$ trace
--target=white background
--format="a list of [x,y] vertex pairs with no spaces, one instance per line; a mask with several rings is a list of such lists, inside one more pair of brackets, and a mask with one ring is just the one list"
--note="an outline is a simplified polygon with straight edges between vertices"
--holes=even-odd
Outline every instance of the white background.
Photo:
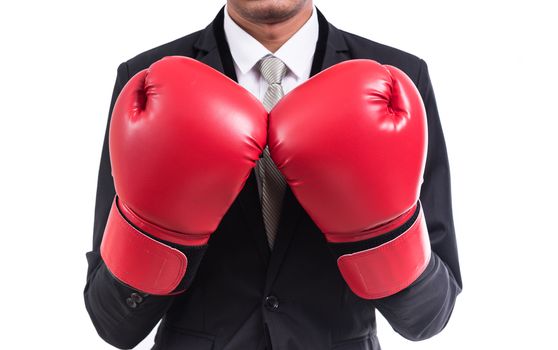
[[[340,28],[415,54],[428,62],[448,146],[452,173],[454,210],[464,285],[447,328],[433,339],[413,344],[399,336],[381,319],[378,333],[384,349],[555,349],[558,306],[556,271],[558,255],[556,219],[558,130],[557,85],[556,10],[551,7],[553,1],[431,1],[323,0],[315,2],[330,22]],[[97,173],[103,136],[117,65],[141,52],[207,26],[224,1],[8,1],[0,4],[0,178],[0,272],[0,349],[111,349],[96,334],[84,307],[82,294],[86,271],[85,252],[90,249]],[[152,342],[151,336],[137,348],[147,350]]]

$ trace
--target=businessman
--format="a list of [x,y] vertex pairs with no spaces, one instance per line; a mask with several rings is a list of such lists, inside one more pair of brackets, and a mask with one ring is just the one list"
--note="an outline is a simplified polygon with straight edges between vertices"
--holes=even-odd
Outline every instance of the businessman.
[[[88,267],[84,296],[86,308],[100,337],[117,348],[133,348],[160,322],[153,349],[277,349],[381,349],[376,332],[375,311],[381,311],[396,332],[411,340],[424,340],[440,332],[446,326],[462,286],[452,214],[449,167],[445,143],[426,63],[411,54],[344,32],[330,24],[310,0],[229,0],[210,25],[204,29],[135,56],[119,66],[109,114],[98,179],[92,252],[87,253]],[[385,125],[362,124],[342,118],[344,109],[364,113],[358,95],[370,90],[372,85],[390,100],[384,111],[403,110],[409,118],[395,126],[391,141],[383,141]],[[162,116],[146,125],[138,118],[132,129],[127,115],[149,112]],[[375,153],[374,149],[389,149],[388,155]],[[150,103],[149,96],[158,96],[156,103]],[[224,111],[234,117],[223,120]],[[386,103],[383,98],[371,104]]]

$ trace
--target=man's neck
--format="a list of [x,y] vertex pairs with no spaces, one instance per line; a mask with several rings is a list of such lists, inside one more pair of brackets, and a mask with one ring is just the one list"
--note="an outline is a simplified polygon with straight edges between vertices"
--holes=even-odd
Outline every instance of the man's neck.
[[274,23],[259,23],[251,21],[243,17],[231,6],[227,6],[228,13],[232,20],[257,40],[270,51],[274,53],[302,27],[311,16],[313,8],[312,2],[310,0],[307,5],[293,16],[282,21]]

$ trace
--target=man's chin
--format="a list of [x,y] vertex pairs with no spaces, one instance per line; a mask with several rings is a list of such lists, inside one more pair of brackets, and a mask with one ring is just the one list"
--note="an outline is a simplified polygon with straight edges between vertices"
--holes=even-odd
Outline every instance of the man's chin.
[[307,0],[284,0],[280,1],[274,0],[228,0],[229,6],[233,6],[236,11],[243,17],[250,20],[252,22],[258,23],[273,24],[283,22],[293,17],[303,9],[307,2]]

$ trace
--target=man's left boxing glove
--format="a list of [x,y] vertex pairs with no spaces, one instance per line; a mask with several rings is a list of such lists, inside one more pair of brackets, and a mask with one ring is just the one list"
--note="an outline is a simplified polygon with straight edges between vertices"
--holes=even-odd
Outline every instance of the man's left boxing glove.
[[425,269],[431,256],[429,237],[419,198],[426,156],[427,142],[426,115],[420,95],[410,78],[397,68],[383,65],[371,60],[353,60],[338,64],[320,73],[285,96],[270,113],[268,137],[271,156],[283,174],[301,204],[324,234],[337,258],[339,270],[352,291],[363,298],[374,299],[390,296],[404,289],[414,282]]
[[160,295],[175,294],[185,290],[191,281],[197,267],[188,265],[188,255],[204,251],[210,236],[216,229],[222,218],[242,188],[266,143],[267,113],[259,101],[233,81],[211,68],[193,59],[175,56],[164,58],[132,77],[122,90],[115,104],[110,125],[109,148],[116,195],[106,226],[101,247],[101,255],[108,268],[117,279],[133,288],[146,293]]

